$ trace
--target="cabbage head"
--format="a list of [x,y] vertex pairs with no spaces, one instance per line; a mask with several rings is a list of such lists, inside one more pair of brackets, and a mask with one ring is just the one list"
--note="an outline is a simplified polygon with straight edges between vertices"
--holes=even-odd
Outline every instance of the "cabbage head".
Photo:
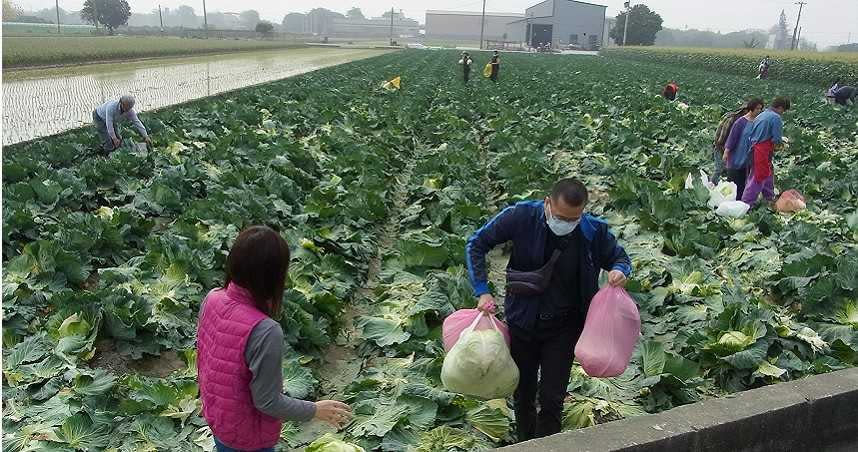
[[519,371],[510,354],[502,333],[494,329],[476,331],[464,332],[446,356],[443,363],[441,375],[442,382],[448,390],[459,393],[487,399],[505,398],[511,395],[518,385]]
[[363,448],[343,441],[331,434],[327,433],[310,444],[305,450],[305,452],[366,452]]

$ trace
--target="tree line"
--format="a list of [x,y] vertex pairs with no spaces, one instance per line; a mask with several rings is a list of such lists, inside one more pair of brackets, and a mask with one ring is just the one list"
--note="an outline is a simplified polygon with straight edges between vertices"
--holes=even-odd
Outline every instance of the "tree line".
[[[747,30],[723,34],[716,32],[693,29],[689,30],[663,29],[663,18],[645,4],[637,4],[630,9],[627,31],[626,27],[626,11],[621,12],[617,15],[609,32],[609,36],[618,45],[622,45],[625,33],[626,45],[645,46],[702,47],[749,48],[772,48],[778,50],[790,49],[792,41],[792,30],[783,9],[780,13],[777,23],[768,30]],[[816,44],[804,38],[800,38],[798,45],[799,50],[817,50]]]

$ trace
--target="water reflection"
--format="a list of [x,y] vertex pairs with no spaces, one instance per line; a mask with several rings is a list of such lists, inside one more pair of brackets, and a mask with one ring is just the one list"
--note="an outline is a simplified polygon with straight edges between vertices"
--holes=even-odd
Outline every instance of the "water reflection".
[[137,99],[137,110],[144,111],[167,106],[251,85],[287,77],[324,67],[380,54],[384,51],[351,49],[317,49],[313,48],[258,52],[238,54],[92,66],[63,70],[67,75],[58,74],[56,70],[45,71],[45,75],[11,80],[7,76],[2,85],[3,115],[3,145],[10,144],[56,133],[91,123],[91,110],[108,99],[116,98],[125,93],[132,93]]

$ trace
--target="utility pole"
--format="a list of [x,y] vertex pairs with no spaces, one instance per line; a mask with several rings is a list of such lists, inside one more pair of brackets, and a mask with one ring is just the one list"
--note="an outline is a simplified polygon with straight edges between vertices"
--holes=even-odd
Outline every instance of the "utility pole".
[[160,4],[158,6],[159,11],[159,15],[160,27],[162,34],[164,30],[164,28],[162,14],[162,10]]
[[630,14],[631,10],[631,4],[630,0],[625,2],[626,12],[625,23],[624,27],[623,38],[623,47],[625,47],[626,46],[627,34],[629,19]]
[[57,21],[57,33],[60,34],[60,18],[59,13],[58,0],[55,0],[55,4]]
[[395,8],[391,7],[390,16],[390,30],[389,43],[392,47],[393,43],[393,25],[394,9]]
[[800,50],[800,41],[802,29],[802,27],[800,27],[798,31],[798,34],[796,40],[796,49]]
[[531,16],[529,15],[527,16],[526,17],[526,28],[527,36],[526,38],[528,47],[532,47],[532,41],[533,31],[532,29],[533,25],[530,20]]
[[481,24],[480,45],[480,49],[482,50],[483,48],[484,38],[485,16],[486,0],[482,0],[482,13]]
[[208,35],[207,20],[207,16],[205,0],[203,0],[203,8],[204,24],[204,28],[205,36],[207,39]]
[[794,3],[800,6],[797,20],[792,38],[791,50],[795,50],[798,45],[797,38],[797,34],[799,29],[799,25],[803,6],[807,4],[807,3],[803,1],[799,1],[799,2]]

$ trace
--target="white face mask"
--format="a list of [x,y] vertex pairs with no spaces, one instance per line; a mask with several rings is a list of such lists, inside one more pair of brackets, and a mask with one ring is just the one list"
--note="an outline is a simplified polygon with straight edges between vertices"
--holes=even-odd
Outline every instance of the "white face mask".
[[546,221],[547,225],[554,234],[558,236],[564,236],[573,232],[580,222],[580,219],[573,221],[565,221],[555,218],[551,212],[550,204],[546,204],[548,214],[546,217]]

